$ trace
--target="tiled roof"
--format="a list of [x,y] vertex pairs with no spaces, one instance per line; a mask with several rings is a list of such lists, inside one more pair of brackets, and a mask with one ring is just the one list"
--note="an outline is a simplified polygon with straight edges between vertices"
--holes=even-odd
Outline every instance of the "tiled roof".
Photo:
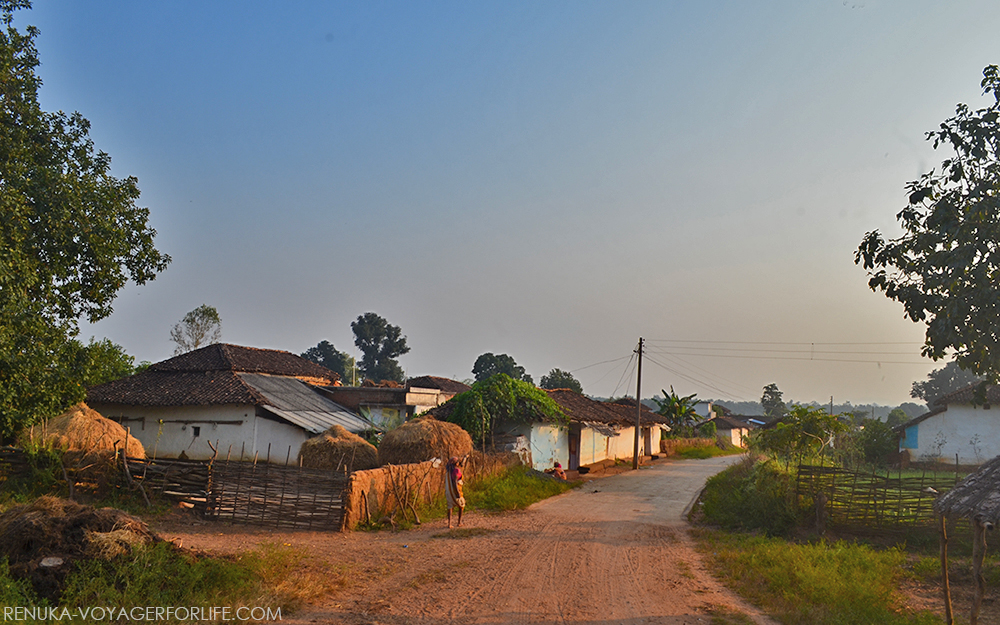
[[219,343],[195,350],[149,366],[150,371],[191,372],[223,371],[259,373],[297,377],[324,378],[333,381],[339,379],[339,374],[299,356],[285,351],[255,348]]
[[[945,406],[948,404],[969,404],[973,403],[974,394],[979,382],[975,382],[963,388],[940,397],[934,401],[934,406]],[[986,397],[987,403],[994,404],[1000,404],[1000,385],[988,385],[986,391]]]
[[437,389],[447,393],[451,393],[456,394],[468,391],[471,387],[461,382],[446,378],[435,376],[420,376],[422,377],[410,378],[407,382],[407,388],[412,387]]
[[714,422],[718,430],[747,429],[752,429],[754,426],[744,421],[724,415],[718,415],[706,422]]
[[238,373],[256,373],[289,377],[302,377],[320,380],[336,381],[338,374],[299,356],[284,351],[260,349],[226,344],[214,344],[152,365],[142,373],[91,388],[88,392],[88,401],[101,404],[156,406],[219,405],[225,404],[262,405],[269,403],[262,394],[239,377]]
[[[614,402],[601,402],[567,389],[547,390],[550,397],[562,407],[571,421],[586,421],[602,423],[615,423],[628,426],[635,423],[636,415],[636,405],[634,401],[624,404],[621,400]],[[667,420],[661,415],[654,413],[643,406],[641,417],[641,424],[660,423],[665,424]]]
[[262,395],[243,381],[234,371],[221,371],[189,372],[183,371],[156,371],[151,368],[141,373],[88,389],[87,402],[97,404],[116,404],[138,406],[176,406],[233,404],[248,405],[261,405],[267,402]]

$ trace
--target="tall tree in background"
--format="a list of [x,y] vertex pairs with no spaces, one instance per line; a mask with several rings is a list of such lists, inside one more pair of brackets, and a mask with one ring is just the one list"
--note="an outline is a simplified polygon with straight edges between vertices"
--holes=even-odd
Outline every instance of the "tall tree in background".
[[533,377],[526,373],[525,368],[517,364],[515,360],[510,356],[506,354],[495,355],[492,353],[484,353],[477,358],[472,369],[476,381],[481,381],[501,373],[506,375],[513,379],[523,381],[533,385]]
[[78,113],[44,112],[37,101],[41,80],[35,71],[39,63],[34,41],[39,31],[30,25],[22,33],[13,26],[13,11],[31,7],[27,0],[0,0],[0,237],[0,437],[56,413],[83,398],[86,367],[85,347],[76,340],[81,316],[92,323],[111,315],[113,299],[129,280],[141,285],[166,268],[170,258],[153,247],[155,232],[148,224],[148,209],[135,206],[140,192],[135,178],[118,179],[110,175],[110,156],[95,149],[89,135],[90,123]]
[[355,344],[363,355],[359,368],[365,377],[374,381],[390,380],[402,383],[405,379],[404,373],[396,358],[411,351],[406,344],[406,337],[401,335],[401,328],[390,324],[383,318],[371,311],[359,316],[356,321],[350,324],[355,336]]
[[540,383],[540,388],[552,390],[557,389],[568,389],[583,395],[583,390],[582,385],[571,373],[555,368],[541,378]]
[[222,335],[222,328],[221,319],[217,311],[214,307],[203,304],[185,315],[170,331],[170,338],[176,345],[174,352],[175,356],[219,342]]
[[[1000,70],[993,64],[984,69],[981,87],[994,101],[988,107],[972,111],[966,104],[958,104],[955,116],[944,121],[938,129],[927,134],[935,149],[946,144],[954,154],[943,161],[940,171],[934,169],[907,185],[908,203],[896,216],[904,232],[899,238],[885,239],[877,230],[866,234],[854,257],[869,273],[869,288],[903,304],[907,318],[927,324],[922,354],[938,361],[954,350],[954,359],[961,368],[995,382],[1000,371],[1000,268],[1000,149]],[[980,393],[985,401],[985,387],[980,385]]]
[[951,361],[941,368],[931,371],[927,376],[927,380],[913,382],[910,395],[915,398],[924,400],[929,409],[935,400],[944,395],[982,381],[983,378],[960,368],[957,362]]
[[788,410],[782,398],[783,394],[778,388],[775,383],[770,383],[763,388],[763,392],[761,400],[761,404],[764,411],[764,416],[770,421],[781,417],[787,414]]
[[300,356],[340,374],[342,382],[346,384],[354,384],[354,377],[355,359],[351,356],[336,349],[330,342],[324,340],[309,349]]

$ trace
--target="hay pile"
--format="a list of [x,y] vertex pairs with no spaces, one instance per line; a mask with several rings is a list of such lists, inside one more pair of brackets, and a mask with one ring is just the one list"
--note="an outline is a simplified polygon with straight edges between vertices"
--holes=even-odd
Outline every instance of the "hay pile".
[[420,417],[407,422],[401,426],[386,433],[378,448],[378,456],[379,464],[407,464],[423,462],[435,458],[447,459],[453,456],[462,457],[468,455],[472,450],[472,442],[468,433],[462,428],[455,424],[437,420],[431,417]]
[[[29,579],[36,591],[43,597],[54,598],[58,596],[62,583],[74,560],[85,558],[109,559],[130,551],[134,546],[148,544],[159,540],[142,521],[118,509],[108,508],[98,509],[55,497],[43,496],[31,503],[15,506],[0,515],[0,558],[7,557],[11,573],[15,577]],[[57,557],[63,562],[55,566],[43,566],[43,559],[50,560]]]
[[366,470],[378,467],[377,449],[361,437],[350,432],[340,425],[335,425],[325,432],[304,442],[301,447],[300,454],[302,465],[307,468],[335,470],[347,466],[347,471]]
[[[72,464],[90,464],[111,459],[114,455],[116,442],[120,451],[126,438],[126,431],[122,426],[91,409],[83,402],[72,407],[68,411],[22,433],[22,439],[30,438],[67,451],[63,461]],[[145,458],[145,452],[141,443],[134,437],[129,434],[126,452],[129,457]]]

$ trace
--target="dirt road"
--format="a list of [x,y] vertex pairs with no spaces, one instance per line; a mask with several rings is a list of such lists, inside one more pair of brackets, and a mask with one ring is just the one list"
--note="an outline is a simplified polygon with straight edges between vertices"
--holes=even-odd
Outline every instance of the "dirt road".
[[464,533],[448,532],[442,521],[432,522],[415,531],[346,534],[278,533],[237,528],[222,535],[185,531],[166,532],[189,546],[218,551],[236,551],[266,540],[305,548],[313,559],[345,572],[345,587],[284,622],[398,625],[562,623],[580,625],[709,623],[714,615],[742,613],[759,623],[771,622],[716,583],[705,570],[688,537],[682,515],[707,478],[739,458],[727,457],[705,460],[659,462],[642,470],[591,481],[581,488],[540,503],[523,512],[495,515],[467,515]]

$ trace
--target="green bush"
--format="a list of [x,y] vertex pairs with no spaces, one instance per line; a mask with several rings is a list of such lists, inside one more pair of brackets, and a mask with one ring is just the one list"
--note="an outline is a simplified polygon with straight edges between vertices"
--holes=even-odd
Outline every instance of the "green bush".
[[708,480],[701,499],[703,511],[706,521],[728,530],[759,531],[772,536],[784,535],[793,529],[801,517],[794,491],[795,483],[794,476],[783,470],[774,461],[757,461],[750,458],[729,468]]
[[465,495],[469,508],[490,511],[505,511],[523,509],[536,502],[572,489],[576,484],[550,478],[524,466],[516,466],[501,474],[479,480],[466,489]]

